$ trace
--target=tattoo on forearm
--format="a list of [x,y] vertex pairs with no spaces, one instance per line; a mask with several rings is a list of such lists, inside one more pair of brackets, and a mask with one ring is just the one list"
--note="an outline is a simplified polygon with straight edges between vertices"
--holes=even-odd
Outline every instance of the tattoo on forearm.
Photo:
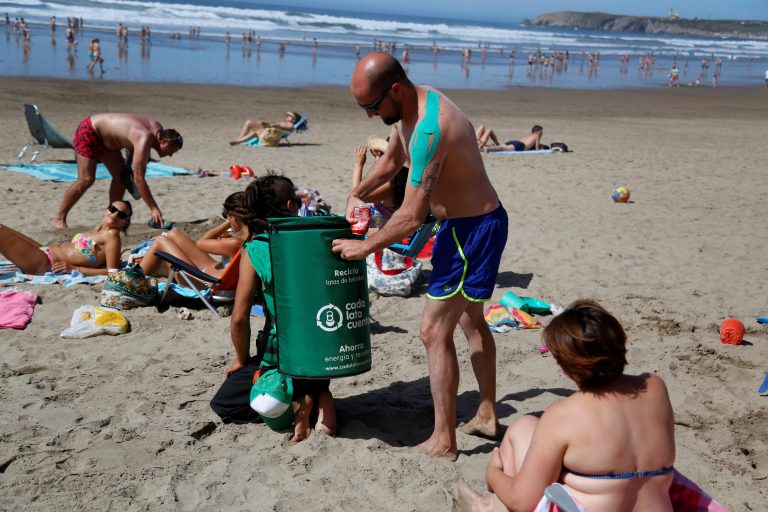
[[432,164],[427,168],[425,173],[426,175],[423,182],[423,186],[425,195],[429,197],[437,183],[441,167],[440,161]]

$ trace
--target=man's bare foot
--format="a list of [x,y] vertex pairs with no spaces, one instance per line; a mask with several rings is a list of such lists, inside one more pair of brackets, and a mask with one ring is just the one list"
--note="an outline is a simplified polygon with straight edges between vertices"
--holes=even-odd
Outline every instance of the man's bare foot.
[[499,423],[494,420],[490,422],[480,420],[478,417],[475,417],[467,423],[459,426],[460,431],[468,435],[476,436],[491,439],[497,439],[499,434]]
[[428,440],[418,445],[410,448],[409,447],[408,452],[413,453],[417,453],[426,455],[430,457],[451,460],[449,461],[455,462],[458,457],[457,453],[450,450],[450,448],[437,448],[430,445]]
[[66,228],[68,228],[68,225],[65,220],[61,219],[55,219],[52,223],[54,227],[61,229]]
[[238,143],[238,141],[234,140],[233,141],[229,141],[229,145],[237,145]]
[[483,496],[470,487],[465,480],[459,479],[457,486],[458,490],[458,500],[459,510],[463,512],[473,512],[492,511],[492,501],[489,497]]

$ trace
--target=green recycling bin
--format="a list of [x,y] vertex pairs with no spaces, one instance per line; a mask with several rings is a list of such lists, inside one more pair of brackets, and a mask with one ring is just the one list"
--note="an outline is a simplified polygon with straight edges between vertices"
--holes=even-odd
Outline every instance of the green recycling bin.
[[332,253],[332,240],[339,238],[361,238],[351,233],[350,224],[341,216],[269,218],[270,251],[275,294],[278,349],[278,368],[281,373],[297,378],[335,378],[355,375],[369,371],[371,367],[371,353],[366,260],[354,261],[343,260]]

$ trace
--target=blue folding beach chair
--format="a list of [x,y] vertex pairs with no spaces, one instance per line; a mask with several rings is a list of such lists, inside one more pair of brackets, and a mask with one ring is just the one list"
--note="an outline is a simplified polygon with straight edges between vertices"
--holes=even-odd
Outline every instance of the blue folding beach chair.
[[[292,131],[284,131],[282,137],[287,143],[290,135],[295,132],[302,133],[308,130],[308,120],[306,116],[301,116],[299,120],[294,123]],[[248,146],[255,147],[261,146],[261,142],[258,137],[255,137],[240,144]]]
[[397,243],[389,246],[390,249],[406,257],[417,257],[430,238],[436,235],[439,230],[441,225],[440,221],[429,215],[424,223],[411,237],[408,243]]
[[[169,276],[164,285],[162,294],[158,303],[160,307],[165,303],[166,297],[174,282],[174,276],[178,274],[188,287],[204,304],[214,315],[220,316],[213,303],[230,303],[234,301],[236,288],[238,283],[241,251],[237,252],[225,267],[220,277],[214,277],[198,269],[192,265],[163,251],[156,251],[155,255],[170,266]],[[200,289],[190,278],[194,278],[201,282],[210,285],[206,288]]]

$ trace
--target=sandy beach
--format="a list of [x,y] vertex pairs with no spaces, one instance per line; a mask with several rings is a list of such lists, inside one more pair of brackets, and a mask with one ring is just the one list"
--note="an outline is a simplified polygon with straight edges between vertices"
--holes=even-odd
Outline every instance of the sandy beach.
[[[733,511],[764,510],[768,499],[768,399],[756,393],[768,367],[768,330],[754,319],[768,314],[765,143],[768,138],[768,90],[762,88],[678,89],[603,91],[521,89],[505,91],[444,90],[474,123],[493,126],[503,139],[520,138],[535,124],[544,126],[544,142],[563,141],[574,151],[564,155],[484,155],[487,170],[510,216],[510,233],[493,299],[508,291],[565,305],[579,297],[595,297],[620,319],[629,334],[629,372],[656,371],[667,383],[676,415],[677,467]],[[446,511],[456,508],[456,482],[461,477],[480,490],[488,457],[496,442],[458,433],[459,457],[455,464],[402,451],[429,436],[433,422],[425,353],[418,335],[424,288],[409,299],[371,296],[373,368],[370,373],[331,382],[339,417],[338,438],[315,434],[297,446],[264,425],[223,425],[208,404],[233,356],[228,320],[201,309],[191,320],[178,319],[175,307],[160,315],[154,307],[127,311],[131,333],[70,341],[59,337],[77,306],[97,303],[102,286],[17,285],[41,296],[31,323],[25,330],[0,330],[0,510],[345,510]],[[22,104],[35,102],[49,121],[70,137],[81,118],[95,112],[134,112],[150,115],[184,135],[184,149],[162,163],[227,172],[230,164],[248,164],[261,173],[271,168],[321,192],[338,213],[348,190],[354,147],[371,134],[389,134],[379,119],[368,120],[345,88],[265,88],[0,78],[0,165],[10,165],[29,138]],[[526,413],[540,411],[576,389],[550,357],[539,355],[539,331],[517,331],[496,335],[498,412],[503,426]],[[60,242],[96,224],[107,201],[108,180],[98,180],[69,215],[70,229],[58,232],[49,224],[68,184],[47,182],[1,170],[0,221],[45,243]],[[150,186],[166,217],[194,237],[216,223],[224,197],[246,185],[227,177],[150,179]],[[246,117],[280,120],[287,109],[308,116],[311,130],[291,136],[292,145],[276,148],[229,147]],[[463,336],[456,332],[461,374],[457,420],[470,419],[478,397]],[[135,214],[124,248],[158,234],[144,225],[150,212],[142,202],[134,202]],[[727,317],[742,319],[748,330],[741,346],[721,345],[717,327]],[[614,204],[609,196],[615,183],[631,188],[630,204]],[[40,159],[72,161],[72,151],[48,150]]]

